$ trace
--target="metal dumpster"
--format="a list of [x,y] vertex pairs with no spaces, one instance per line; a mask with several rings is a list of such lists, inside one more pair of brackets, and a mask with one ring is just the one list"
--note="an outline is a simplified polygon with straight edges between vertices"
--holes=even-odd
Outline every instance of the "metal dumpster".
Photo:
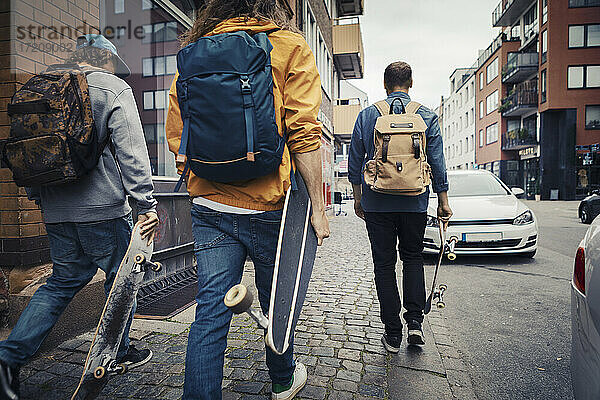
[[197,290],[197,272],[194,254],[194,242],[191,227],[190,200],[184,186],[178,193],[172,192],[178,179],[163,177],[153,177],[155,189],[155,197],[158,201],[157,210],[160,222],[156,232],[153,260],[161,262],[163,266],[162,270],[158,272],[148,271],[138,294],[138,304],[137,317],[162,319],[167,318],[193,303]]

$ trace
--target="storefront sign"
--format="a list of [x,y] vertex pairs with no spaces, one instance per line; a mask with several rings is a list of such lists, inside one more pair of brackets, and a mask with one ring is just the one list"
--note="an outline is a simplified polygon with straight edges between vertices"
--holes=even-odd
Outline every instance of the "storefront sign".
[[534,146],[536,147],[530,147],[520,150],[519,149],[519,154],[520,160],[525,160],[533,158],[539,157],[539,146]]

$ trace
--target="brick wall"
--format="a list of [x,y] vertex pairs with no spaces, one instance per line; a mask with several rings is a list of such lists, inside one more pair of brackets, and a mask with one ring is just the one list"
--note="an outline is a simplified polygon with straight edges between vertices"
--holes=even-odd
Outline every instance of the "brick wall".
[[[12,0],[1,2],[0,9],[0,141],[7,139],[9,132],[9,121],[6,111],[6,107],[15,91],[35,73],[43,71],[47,65],[59,62],[75,47],[76,37],[82,33],[89,33],[90,26],[99,26],[99,0],[55,0],[51,2],[42,0]],[[48,245],[40,209],[35,204],[27,199],[24,189],[17,187],[12,181],[11,171],[0,166],[0,267],[29,267],[38,265],[49,261]]]

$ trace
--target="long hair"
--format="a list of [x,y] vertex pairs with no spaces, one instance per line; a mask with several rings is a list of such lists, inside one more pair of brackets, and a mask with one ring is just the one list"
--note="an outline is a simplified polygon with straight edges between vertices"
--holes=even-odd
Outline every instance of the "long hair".
[[253,18],[260,20],[272,22],[280,28],[293,31],[298,31],[293,25],[291,20],[293,16],[290,12],[283,7],[279,2],[284,0],[206,0],[198,12],[197,18],[192,28],[182,36],[182,45],[185,46],[196,41],[211,32],[220,23],[226,20],[240,17],[246,20]]

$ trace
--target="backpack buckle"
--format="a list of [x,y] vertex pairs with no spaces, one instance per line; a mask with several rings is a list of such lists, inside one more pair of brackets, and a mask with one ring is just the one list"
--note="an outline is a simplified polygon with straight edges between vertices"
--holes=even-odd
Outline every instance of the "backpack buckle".
[[412,137],[412,144],[415,155],[414,156],[415,159],[420,159],[421,157],[420,135],[418,134],[413,134]]
[[241,89],[243,94],[250,94],[251,92],[251,88],[250,81],[248,77],[244,77],[240,78],[241,85]]

